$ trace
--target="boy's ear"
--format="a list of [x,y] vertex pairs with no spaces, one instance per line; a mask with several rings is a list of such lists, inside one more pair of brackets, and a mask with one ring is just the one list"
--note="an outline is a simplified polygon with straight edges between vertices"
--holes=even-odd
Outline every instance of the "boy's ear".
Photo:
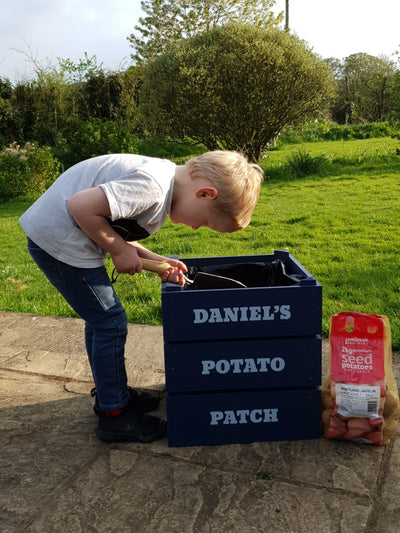
[[202,187],[198,189],[197,190],[195,194],[196,198],[201,198],[205,197],[210,199],[214,199],[218,196],[218,192],[216,188],[214,187]]

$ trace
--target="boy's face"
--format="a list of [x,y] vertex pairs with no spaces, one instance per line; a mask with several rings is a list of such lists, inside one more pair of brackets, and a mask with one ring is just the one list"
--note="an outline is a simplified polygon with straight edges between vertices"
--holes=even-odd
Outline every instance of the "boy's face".
[[181,223],[190,226],[194,230],[203,227],[207,227],[212,230],[223,233],[228,233],[232,232],[236,229],[232,220],[229,216],[224,213],[218,213],[212,209],[212,203],[216,196],[207,189],[200,189],[193,195],[191,195],[183,201],[170,213],[170,218],[173,223]]

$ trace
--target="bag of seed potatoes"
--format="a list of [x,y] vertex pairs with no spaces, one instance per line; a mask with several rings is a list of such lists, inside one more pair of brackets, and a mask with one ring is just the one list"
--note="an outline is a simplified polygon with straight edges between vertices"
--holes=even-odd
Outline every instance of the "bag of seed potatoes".
[[370,314],[344,312],[331,317],[330,340],[330,357],[328,371],[322,385],[322,394],[323,412],[322,416],[324,436],[329,439],[342,439],[355,442],[382,445],[387,445],[397,432],[398,421],[400,410],[399,394],[392,367],[392,353],[390,323],[387,317]]

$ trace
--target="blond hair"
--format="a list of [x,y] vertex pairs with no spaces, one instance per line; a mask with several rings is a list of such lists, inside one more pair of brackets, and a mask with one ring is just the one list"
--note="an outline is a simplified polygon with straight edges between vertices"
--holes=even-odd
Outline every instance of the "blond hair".
[[259,165],[251,163],[240,153],[232,151],[217,151],[205,153],[190,160],[186,163],[191,179],[206,178],[213,184],[218,191],[218,195],[213,202],[213,211],[228,214],[232,219],[237,230],[246,227],[250,222],[253,211],[259,197],[261,183],[263,179],[263,170]]

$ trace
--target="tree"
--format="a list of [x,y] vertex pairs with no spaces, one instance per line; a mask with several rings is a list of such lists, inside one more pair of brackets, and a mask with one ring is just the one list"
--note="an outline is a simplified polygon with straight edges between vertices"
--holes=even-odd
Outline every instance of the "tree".
[[[113,137],[117,140],[124,136],[127,138],[136,125],[135,121],[138,93],[141,80],[138,68],[132,67],[123,72],[112,73],[106,72],[97,63],[96,56],[89,57],[85,52],[84,58],[75,63],[69,59],[58,59],[58,66],[49,64],[44,66],[33,57],[32,61],[35,68],[36,79],[26,82],[19,82],[13,87],[8,80],[0,81],[0,146],[16,142],[21,145],[28,141],[55,147],[65,146],[69,140],[74,139],[76,158],[82,153],[76,150],[77,139],[82,140],[81,132],[91,131],[99,145],[100,129],[104,141]],[[122,132],[119,137],[115,132]]]
[[211,150],[219,148],[244,151],[251,161],[257,161],[269,143],[277,136],[284,126],[299,124],[322,114],[333,94],[332,74],[328,66],[307,48],[305,44],[287,32],[276,29],[230,23],[173,45],[168,52],[148,64],[144,69],[144,79],[140,94],[139,112],[148,130],[153,134],[178,139],[188,136],[204,144]]
[[211,30],[215,25],[223,25],[230,21],[245,24],[252,24],[263,27],[270,25],[277,25],[282,19],[283,15],[274,16],[271,10],[276,0],[141,0],[141,7],[147,16],[139,18],[139,24],[134,27],[139,35],[132,34],[127,38],[136,52],[131,56],[136,62],[141,63],[154,58],[163,53],[168,45],[181,39],[191,37],[198,33]]
[[363,53],[357,53],[346,57],[343,62],[332,59],[328,60],[334,73],[338,89],[338,97],[335,103],[333,114],[334,119],[341,123],[347,124],[364,123],[387,120],[390,114],[390,89],[392,85],[395,71],[395,66],[393,62],[384,57],[379,58]]
[[392,121],[396,121],[400,122],[400,71],[397,71],[393,77],[392,83],[388,92],[390,100],[390,118]]
[[5,78],[0,78],[0,147],[9,143],[9,138],[19,140],[20,126],[18,118],[15,113],[12,104],[13,89],[10,80]]
[[87,78],[81,89],[82,104],[81,109],[81,117],[87,120],[95,119],[110,120],[121,123],[132,124],[136,110],[136,104],[135,100],[140,82],[140,78],[135,67],[132,67],[124,72],[112,73],[108,73],[100,71]]

